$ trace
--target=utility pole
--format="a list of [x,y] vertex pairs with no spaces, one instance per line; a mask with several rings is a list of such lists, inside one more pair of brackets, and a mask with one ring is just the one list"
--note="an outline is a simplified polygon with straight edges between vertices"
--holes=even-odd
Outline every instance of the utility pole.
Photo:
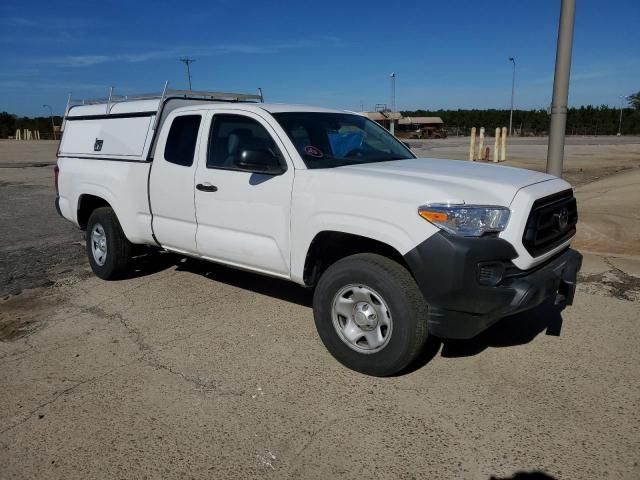
[[53,116],[52,107],[49,105],[46,104],[41,106],[44,108],[48,108],[50,112],[50,115],[52,130],[53,139],[56,140],[55,128]]
[[624,104],[624,100],[627,100],[631,97],[627,96],[620,96],[620,106],[619,125],[617,135],[617,136],[621,136],[622,120]]
[[196,61],[194,59],[186,57],[185,58],[181,58],[179,61],[184,63],[186,65],[188,78],[189,90],[192,90],[192,86],[190,68],[190,64]]
[[509,57],[509,61],[513,63],[512,85],[511,96],[510,116],[509,123],[509,135],[511,138],[512,134],[512,128],[513,114],[514,102],[515,80],[516,66],[516,62],[514,57]]
[[546,172],[559,177],[562,176],[568,97],[575,13],[575,0],[562,0],[559,25],[554,79],[547,161]]
[[391,82],[391,113],[390,128],[390,132],[393,136],[395,133],[395,123],[393,117],[393,115],[395,111],[395,80],[396,76],[395,72],[392,72],[390,76]]

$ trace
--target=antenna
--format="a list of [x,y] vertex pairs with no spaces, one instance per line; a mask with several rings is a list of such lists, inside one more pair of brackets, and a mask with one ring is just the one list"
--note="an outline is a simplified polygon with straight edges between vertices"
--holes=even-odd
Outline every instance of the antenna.
[[189,90],[192,90],[191,76],[190,69],[190,64],[196,61],[195,59],[186,57],[184,58],[179,59],[179,61],[184,63],[186,65],[187,71],[188,80]]
[[396,94],[395,93],[395,84],[396,74],[397,73],[393,72],[390,74],[391,84],[391,112],[395,111],[396,106],[395,105]]

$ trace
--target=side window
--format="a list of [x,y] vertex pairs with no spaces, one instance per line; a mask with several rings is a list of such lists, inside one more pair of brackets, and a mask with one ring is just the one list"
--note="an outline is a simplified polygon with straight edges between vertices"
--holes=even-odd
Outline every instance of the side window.
[[183,116],[179,116],[174,119],[169,131],[164,153],[164,157],[167,161],[178,165],[187,166],[191,166],[193,163],[198,132],[201,120],[201,115],[187,115]]
[[242,152],[248,150],[268,152],[272,154],[274,164],[280,165],[282,161],[282,156],[272,137],[262,125],[253,119],[239,115],[225,114],[214,115],[209,143],[206,168],[213,168],[236,169],[235,163],[241,156]]

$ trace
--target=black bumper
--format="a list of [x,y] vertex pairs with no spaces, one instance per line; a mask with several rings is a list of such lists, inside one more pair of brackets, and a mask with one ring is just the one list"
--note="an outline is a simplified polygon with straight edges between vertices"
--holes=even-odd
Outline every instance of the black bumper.
[[582,257],[577,251],[568,249],[533,269],[525,271],[519,269],[510,261],[518,255],[511,245],[504,240],[493,237],[457,237],[439,232],[406,254],[405,258],[430,308],[428,323],[429,333],[444,338],[466,339],[475,336],[503,317],[535,307],[552,298],[560,306],[571,305],[574,296],[577,273],[581,267]]

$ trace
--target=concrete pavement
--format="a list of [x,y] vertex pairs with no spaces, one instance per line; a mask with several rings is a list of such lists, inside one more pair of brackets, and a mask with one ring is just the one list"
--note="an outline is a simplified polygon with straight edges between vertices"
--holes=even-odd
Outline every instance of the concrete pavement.
[[[167,254],[141,258],[131,279],[107,283],[90,274],[79,232],[56,215],[52,205],[53,186],[50,168],[0,168],[0,283],[0,469],[0,478],[320,478],[514,478],[526,471],[557,478],[640,478],[640,349],[640,280],[636,255],[587,254],[574,306],[560,312],[550,305],[504,320],[473,341],[442,343],[432,339],[418,366],[403,375],[386,379],[366,377],[341,367],[326,351],[314,331],[309,292],[291,284]],[[588,188],[578,192],[582,215],[593,210],[593,225],[598,226],[598,197]]]

